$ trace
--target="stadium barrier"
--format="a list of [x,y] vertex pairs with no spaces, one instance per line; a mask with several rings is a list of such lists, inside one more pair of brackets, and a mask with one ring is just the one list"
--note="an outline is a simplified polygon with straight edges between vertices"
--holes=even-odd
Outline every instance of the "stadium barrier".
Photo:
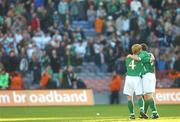
[[73,105],[94,105],[94,99],[92,90],[88,89],[83,89],[81,90],[11,90],[4,90],[0,91],[0,106],[53,106]]
[[157,104],[180,104],[180,89],[156,89],[156,92],[154,96],[155,100]]

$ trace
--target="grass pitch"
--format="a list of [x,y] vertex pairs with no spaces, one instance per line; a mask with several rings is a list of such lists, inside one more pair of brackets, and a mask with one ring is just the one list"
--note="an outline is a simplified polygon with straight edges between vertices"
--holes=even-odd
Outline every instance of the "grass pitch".
[[[137,122],[146,122],[144,121],[151,122],[180,122],[180,105],[158,105],[157,108],[160,115],[160,118],[156,120],[149,119],[147,120],[142,119],[142,120],[138,118],[138,111],[136,107],[136,120],[128,120],[129,112],[127,106],[128,105],[96,105],[94,106],[62,106],[32,107],[0,107],[0,122],[130,122],[128,121]],[[149,111],[149,115],[151,115],[150,109]]]

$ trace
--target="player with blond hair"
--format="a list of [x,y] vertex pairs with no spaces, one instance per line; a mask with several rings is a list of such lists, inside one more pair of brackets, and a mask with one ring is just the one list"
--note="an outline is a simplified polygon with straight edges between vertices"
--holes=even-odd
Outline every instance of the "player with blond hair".
[[141,43],[142,49],[139,53],[138,55],[134,55],[128,56],[131,58],[137,61],[143,62],[142,63],[143,65],[145,70],[144,71],[143,75],[142,76],[143,94],[144,94],[145,104],[144,109],[145,113],[147,113],[148,107],[149,105],[152,112],[151,118],[154,119],[160,118],[159,117],[159,115],[157,111],[153,96],[153,94],[155,91],[156,82],[155,71],[154,61],[155,59],[153,55],[153,54],[148,52],[148,47],[147,45],[143,43],[142,45]]
[[[135,60],[130,57],[127,56],[126,61],[126,65],[127,73],[126,73],[124,89],[123,93],[126,95],[127,95],[128,102],[128,106],[130,113],[129,119],[135,119],[134,106],[133,101],[133,97],[134,91],[138,99],[138,104],[140,112],[140,114],[143,118],[147,119],[148,118],[146,114],[144,112],[144,101],[142,97],[143,92],[142,85],[142,81],[140,76],[142,75],[143,69],[144,68],[142,62],[138,61]],[[132,51],[133,55],[137,55],[140,51],[142,47],[142,46],[138,44],[134,44],[132,47]]]

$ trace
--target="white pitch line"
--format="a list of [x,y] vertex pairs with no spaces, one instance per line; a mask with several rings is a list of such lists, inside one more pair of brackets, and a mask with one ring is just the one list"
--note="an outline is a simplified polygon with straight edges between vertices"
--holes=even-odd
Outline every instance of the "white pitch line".
[[[28,121],[26,122],[31,121],[48,121],[52,122],[56,121],[61,122],[59,121],[64,122],[128,122],[130,121],[124,118],[104,117],[64,117],[66,118],[62,117],[39,117],[35,118],[35,117],[30,118],[32,117],[28,117],[26,118],[3,118],[5,119],[0,118],[0,122],[15,122]],[[176,120],[176,122],[180,120],[180,118],[179,117],[175,118],[177,117],[172,117],[168,118],[164,117],[159,119],[158,118],[157,122],[172,122],[170,121],[175,122]],[[154,120],[150,119],[148,119],[148,122],[154,122]],[[140,121],[139,119],[135,119],[137,120],[134,120],[134,122],[138,122]],[[145,122],[143,120],[141,120],[141,121]]]
[[62,120],[70,122],[71,121],[89,121],[93,122],[91,121],[97,122],[97,120],[102,121],[102,120],[106,121],[111,120],[120,120],[118,119],[113,119],[109,117],[106,118],[106,117],[101,118],[97,117],[98,118],[87,117],[81,118],[83,117],[79,118],[79,117],[70,118],[66,117],[68,118],[56,117],[43,117],[33,118],[35,117],[31,118],[30,117],[26,118],[8,118],[2,119],[1,117],[0,122],[12,122],[27,121],[40,121],[44,120],[49,121],[53,120],[51,121],[55,120],[53,121],[58,120]]
[[42,120],[59,120],[64,118],[51,118],[43,117],[45,118],[41,117],[42,118],[37,117],[39,118],[10,118],[4,119],[0,119],[0,122],[2,121],[3,122],[8,121],[6,122],[10,121],[8,122],[15,121],[30,121],[39,120],[37,121]]

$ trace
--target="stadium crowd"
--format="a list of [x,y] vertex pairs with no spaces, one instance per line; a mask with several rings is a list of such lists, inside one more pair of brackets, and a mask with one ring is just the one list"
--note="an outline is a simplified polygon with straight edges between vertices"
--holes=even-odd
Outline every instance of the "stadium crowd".
[[[124,60],[125,56],[129,53],[131,45],[135,43],[147,43],[151,51],[155,54],[156,60],[157,77],[161,81],[158,87],[180,87],[180,52],[180,15],[179,0],[95,0],[15,0],[0,0],[0,54],[1,68],[0,79],[5,82],[0,84],[3,89],[13,89],[48,88],[77,88],[77,84],[80,84],[78,88],[84,88],[86,87],[80,78],[78,78],[74,72],[83,72],[82,66],[85,61],[87,66],[90,63],[94,63],[98,68],[98,72],[106,73],[109,72],[118,71],[121,75],[125,75]],[[78,22],[84,23],[88,26],[86,30],[81,26],[74,27],[73,24]],[[74,66],[73,71],[71,66]]]

